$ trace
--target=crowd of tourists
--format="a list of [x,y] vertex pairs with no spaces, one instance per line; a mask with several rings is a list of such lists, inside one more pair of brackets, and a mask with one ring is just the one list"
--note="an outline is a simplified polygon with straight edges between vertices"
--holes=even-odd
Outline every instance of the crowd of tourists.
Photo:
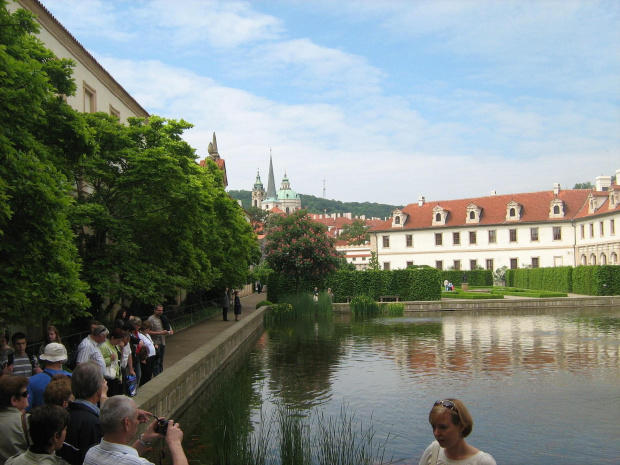
[[[135,436],[139,423],[150,422],[151,413],[139,411],[132,399],[138,388],[163,371],[166,337],[175,334],[164,314],[162,305],[156,305],[152,316],[145,320],[129,315],[128,309],[122,308],[117,312],[114,323],[110,329],[96,321],[91,321],[89,332],[69,357],[57,327],[49,326],[45,332],[45,340],[36,356],[26,352],[27,336],[19,331],[10,336],[4,331],[0,331],[0,463],[20,465],[39,463],[80,465],[84,463],[151,463],[139,456],[151,441],[164,436],[156,431],[157,419],[153,420],[139,439],[131,447],[126,444]],[[177,424],[169,421],[165,435],[174,463],[187,463],[181,444],[182,433]]]

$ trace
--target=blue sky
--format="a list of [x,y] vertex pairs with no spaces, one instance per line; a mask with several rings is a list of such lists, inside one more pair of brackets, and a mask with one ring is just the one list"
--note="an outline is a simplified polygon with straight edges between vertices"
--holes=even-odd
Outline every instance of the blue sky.
[[295,191],[322,197],[324,179],[327,199],[407,204],[424,195],[429,201],[488,195],[492,190],[502,193],[550,190],[556,181],[565,188],[620,169],[620,2],[587,0],[489,1],[422,0],[402,1],[258,1],[248,2],[192,0],[133,1],[100,0],[41,0],[50,11],[150,113],[194,123],[185,138],[203,159],[213,132],[217,134],[219,153],[226,161],[230,189],[251,189],[258,168],[265,185],[271,147],[277,184],[286,172]]

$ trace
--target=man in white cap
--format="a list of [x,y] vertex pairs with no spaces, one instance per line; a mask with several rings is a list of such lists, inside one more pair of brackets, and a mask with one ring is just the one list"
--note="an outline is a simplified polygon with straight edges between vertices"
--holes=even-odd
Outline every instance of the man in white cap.
[[39,358],[45,362],[45,368],[42,372],[31,377],[27,387],[29,394],[29,407],[26,409],[29,411],[33,408],[44,404],[44,392],[52,377],[57,374],[61,374],[71,376],[71,374],[62,370],[62,363],[67,360],[67,352],[64,345],[57,343],[50,343],[45,346],[45,352]]

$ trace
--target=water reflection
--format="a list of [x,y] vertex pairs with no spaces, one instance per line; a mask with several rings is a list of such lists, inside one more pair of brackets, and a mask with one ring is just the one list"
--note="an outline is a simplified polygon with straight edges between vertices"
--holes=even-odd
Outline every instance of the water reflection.
[[[404,317],[370,319],[344,315],[304,319],[283,327],[267,329],[233,382],[241,387],[233,400],[230,395],[215,396],[217,404],[235,403],[250,427],[240,430],[241,435],[264,427],[265,414],[282,405],[298,409],[302,415],[312,415],[319,411],[329,415],[338,413],[344,402],[361,422],[377,424],[378,437],[389,437],[389,454],[402,463],[415,463],[432,438],[427,416],[433,400],[453,396],[464,398],[474,417],[475,425],[470,442],[492,454],[499,463],[569,464],[593,463],[620,464],[620,424],[617,420],[620,404],[620,310],[585,309],[580,311],[553,308],[548,310],[445,313],[422,313]],[[225,441],[216,433],[223,414],[205,400],[205,415],[211,420],[197,424],[195,429],[206,447],[196,452],[194,459],[202,463],[222,463],[212,454],[216,441]]]

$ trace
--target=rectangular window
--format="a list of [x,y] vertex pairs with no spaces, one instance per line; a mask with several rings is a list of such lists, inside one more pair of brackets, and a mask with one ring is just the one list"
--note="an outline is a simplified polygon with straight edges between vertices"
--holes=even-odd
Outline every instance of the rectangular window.
[[457,271],[461,270],[461,261],[459,260],[454,260],[454,264],[453,266],[454,270],[458,270]]
[[383,270],[389,271],[390,269],[390,262],[384,262],[383,265]]
[[460,245],[460,232],[454,232],[453,235],[453,245]]
[[443,261],[436,261],[436,266],[435,264],[436,269],[441,270],[443,270]]
[[490,244],[492,243],[496,243],[496,230],[489,230],[488,233],[488,239]]
[[510,229],[509,232],[509,241],[512,242],[517,242],[517,230],[515,229]]
[[489,270],[493,270],[494,268],[494,260],[492,259],[486,259],[486,269]]
[[533,227],[535,228],[530,228],[531,240],[533,242],[537,242],[539,239],[539,231],[538,227]]
[[474,231],[470,231],[469,234],[469,243],[472,244],[476,244],[477,242],[477,233]]
[[413,264],[413,261],[407,261],[406,264],[407,267],[413,266],[414,262]]
[[581,239],[584,239],[585,237],[585,226],[582,224],[580,227],[580,231]]
[[532,257],[532,268],[539,268],[539,257]]
[[413,237],[410,233],[409,235],[406,235],[406,247],[413,247]]
[[83,84],[84,100],[84,113],[94,113],[97,111],[96,102],[96,90],[84,82]]
[[555,241],[560,240],[562,239],[561,228],[562,227],[553,227],[553,240]]
[[593,223],[590,223],[589,226],[589,237],[592,238],[594,237],[594,227]]
[[516,258],[511,258],[510,261],[510,269],[517,269],[518,267],[518,259]]
[[442,233],[436,233],[435,236],[435,242],[436,246],[441,246],[443,243],[442,237]]
[[470,270],[476,270],[478,268],[477,261],[478,260],[473,259],[471,260],[470,261]]
[[604,224],[601,220],[600,225],[600,237],[604,237]]
[[382,236],[383,246],[385,248],[389,248],[390,246],[390,237],[388,236]]
[[109,105],[110,115],[114,116],[119,119],[120,119],[120,111],[116,109],[111,105]]
[[612,236],[615,235],[615,223],[614,219],[611,219],[610,222],[610,233]]

